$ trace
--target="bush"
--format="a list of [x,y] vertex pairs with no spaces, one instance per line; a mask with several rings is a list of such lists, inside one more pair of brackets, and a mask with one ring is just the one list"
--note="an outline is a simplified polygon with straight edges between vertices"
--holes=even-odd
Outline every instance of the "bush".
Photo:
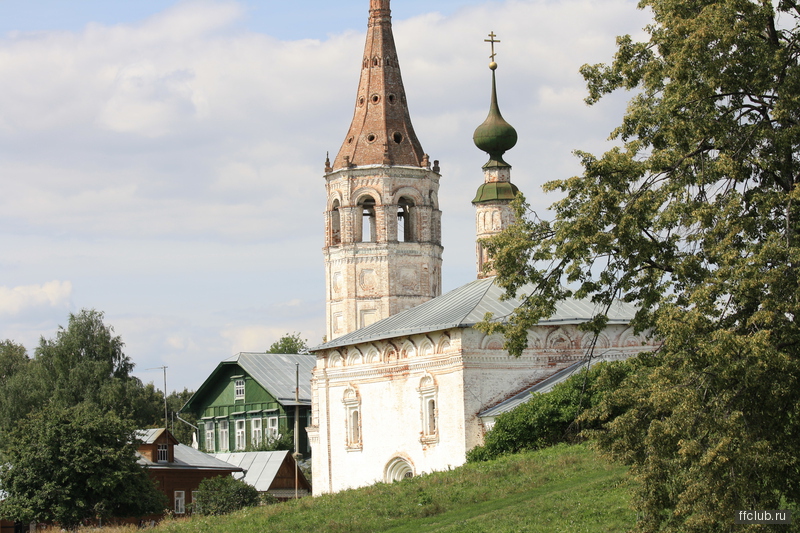
[[203,480],[199,486],[197,498],[194,503],[193,512],[204,515],[223,515],[247,507],[259,505],[261,498],[256,488],[230,476],[219,476]]
[[468,463],[491,460],[505,454],[537,449],[550,446],[562,442],[575,442],[581,439],[580,431],[590,428],[586,424],[582,425],[576,420],[583,411],[598,404],[601,398],[613,390],[630,371],[630,364],[626,362],[598,363],[590,369],[580,371],[563,382],[557,385],[549,393],[534,393],[531,400],[506,413],[497,417],[495,425],[485,436],[483,446],[477,446],[467,453]]

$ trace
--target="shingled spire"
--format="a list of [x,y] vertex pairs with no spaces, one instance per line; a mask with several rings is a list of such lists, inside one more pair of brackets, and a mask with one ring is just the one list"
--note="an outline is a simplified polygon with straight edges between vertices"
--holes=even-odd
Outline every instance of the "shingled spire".
[[371,0],[369,21],[353,120],[333,165],[333,170],[363,165],[386,165],[421,166],[424,154],[411,123],[392,31],[389,0]]

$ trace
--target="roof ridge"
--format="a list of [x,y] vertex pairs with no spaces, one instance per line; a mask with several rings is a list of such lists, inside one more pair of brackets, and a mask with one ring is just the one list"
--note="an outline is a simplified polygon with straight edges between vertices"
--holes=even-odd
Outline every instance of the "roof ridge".
[[487,292],[493,287],[496,277],[492,277],[490,278],[479,279],[472,282],[482,282],[490,280],[486,288],[481,296],[477,300],[473,307],[468,310],[462,317],[459,321],[463,323],[468,316],[478,307],[486,296]]

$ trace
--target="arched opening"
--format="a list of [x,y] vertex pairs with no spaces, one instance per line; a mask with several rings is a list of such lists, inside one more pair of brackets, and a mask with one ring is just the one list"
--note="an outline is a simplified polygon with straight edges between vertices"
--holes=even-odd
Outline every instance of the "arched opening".
[[330,227],[331,225],[330,233],[330,239],[331,245],[336,245],[341,244],[341,224],[340,203],[338,199],[334,200],[330,214]]
[[413,212],[415,206],[413,200],[405,197],[401,197],[398,204],[397,221],[398,219],[397,228],[398,228],[397,237],[398,242],[414,242],[414,227]]
[[369,196],[363,196],[358,202],[358,206],[361,217],[360,223],[358,226],[359,231],[358,242],[376,242],[376,221],[375,200]]
[[414,476],[413,468],[411,466],[404,458],[396,457],[387,464],[385,472],[385,481],[387,482],[400,481]]

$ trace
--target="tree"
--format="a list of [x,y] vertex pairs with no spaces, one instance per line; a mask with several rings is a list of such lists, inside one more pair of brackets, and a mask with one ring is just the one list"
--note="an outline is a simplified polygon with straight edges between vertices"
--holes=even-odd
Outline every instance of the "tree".
[[300,333],[298,332],[291,334],[287,333],[269,347],[266,353],[287,354],[304,354],[308,353],[307,340],[301,338]]
[[526,344],[525,330],[554,311],[555,303],[569,296],[592,298],[599,312],[584,328],[598,332],[607,323],[607,309],[617,297],[640,306],[633,325],[664,340],[658,354],[638,357],[637,370],[592,415],[603,421],[609,409],[627,409],[597,436],[608,452],[631,465],[631,473],[640,481],[636,494],[643,530],[710,531],[730,529],[734,509],[775,509],[800,500],[800,371],[799,284],[800,176],[800,69],[798,65],[800,6],[792,0],[642,0],[639,7],[653,10],[646,43],[620,36],[613,63],[583,67],[591,105],[618,88],[636,90],[621,124],[611,136],[622,143],[599,158],[579,151],[584,175],[548,183],[544,189],[564,194],[554,205],[552,222],[529,216],[523,198],[516,201],[518,223],[488,243],[500,284],[511,294],[525,294],[524,304],[506,325],[485,321],[484,330],[505,332],[510,353],[519,354]]
[[229,476],[217,476],[204,479],[199,485],[197,498],[194,503],[193,512],[205,515],[223,515],[247,507],[259,505],[261,498],[256,488],[242,481]]
[[52,405],[38,411],[10,432],[4,442],[0,475],[0,484],[8,496],[0,504],[0,515],[23,522],[37,521],[55,522],[68,529],[75,529],[83,520],[112,517],[136,517],[162,512],[167,502],[147,473],[136,461],[136,446],[131,426],[113,413],[101,411],[87,402],[77,406],[62,408]]

